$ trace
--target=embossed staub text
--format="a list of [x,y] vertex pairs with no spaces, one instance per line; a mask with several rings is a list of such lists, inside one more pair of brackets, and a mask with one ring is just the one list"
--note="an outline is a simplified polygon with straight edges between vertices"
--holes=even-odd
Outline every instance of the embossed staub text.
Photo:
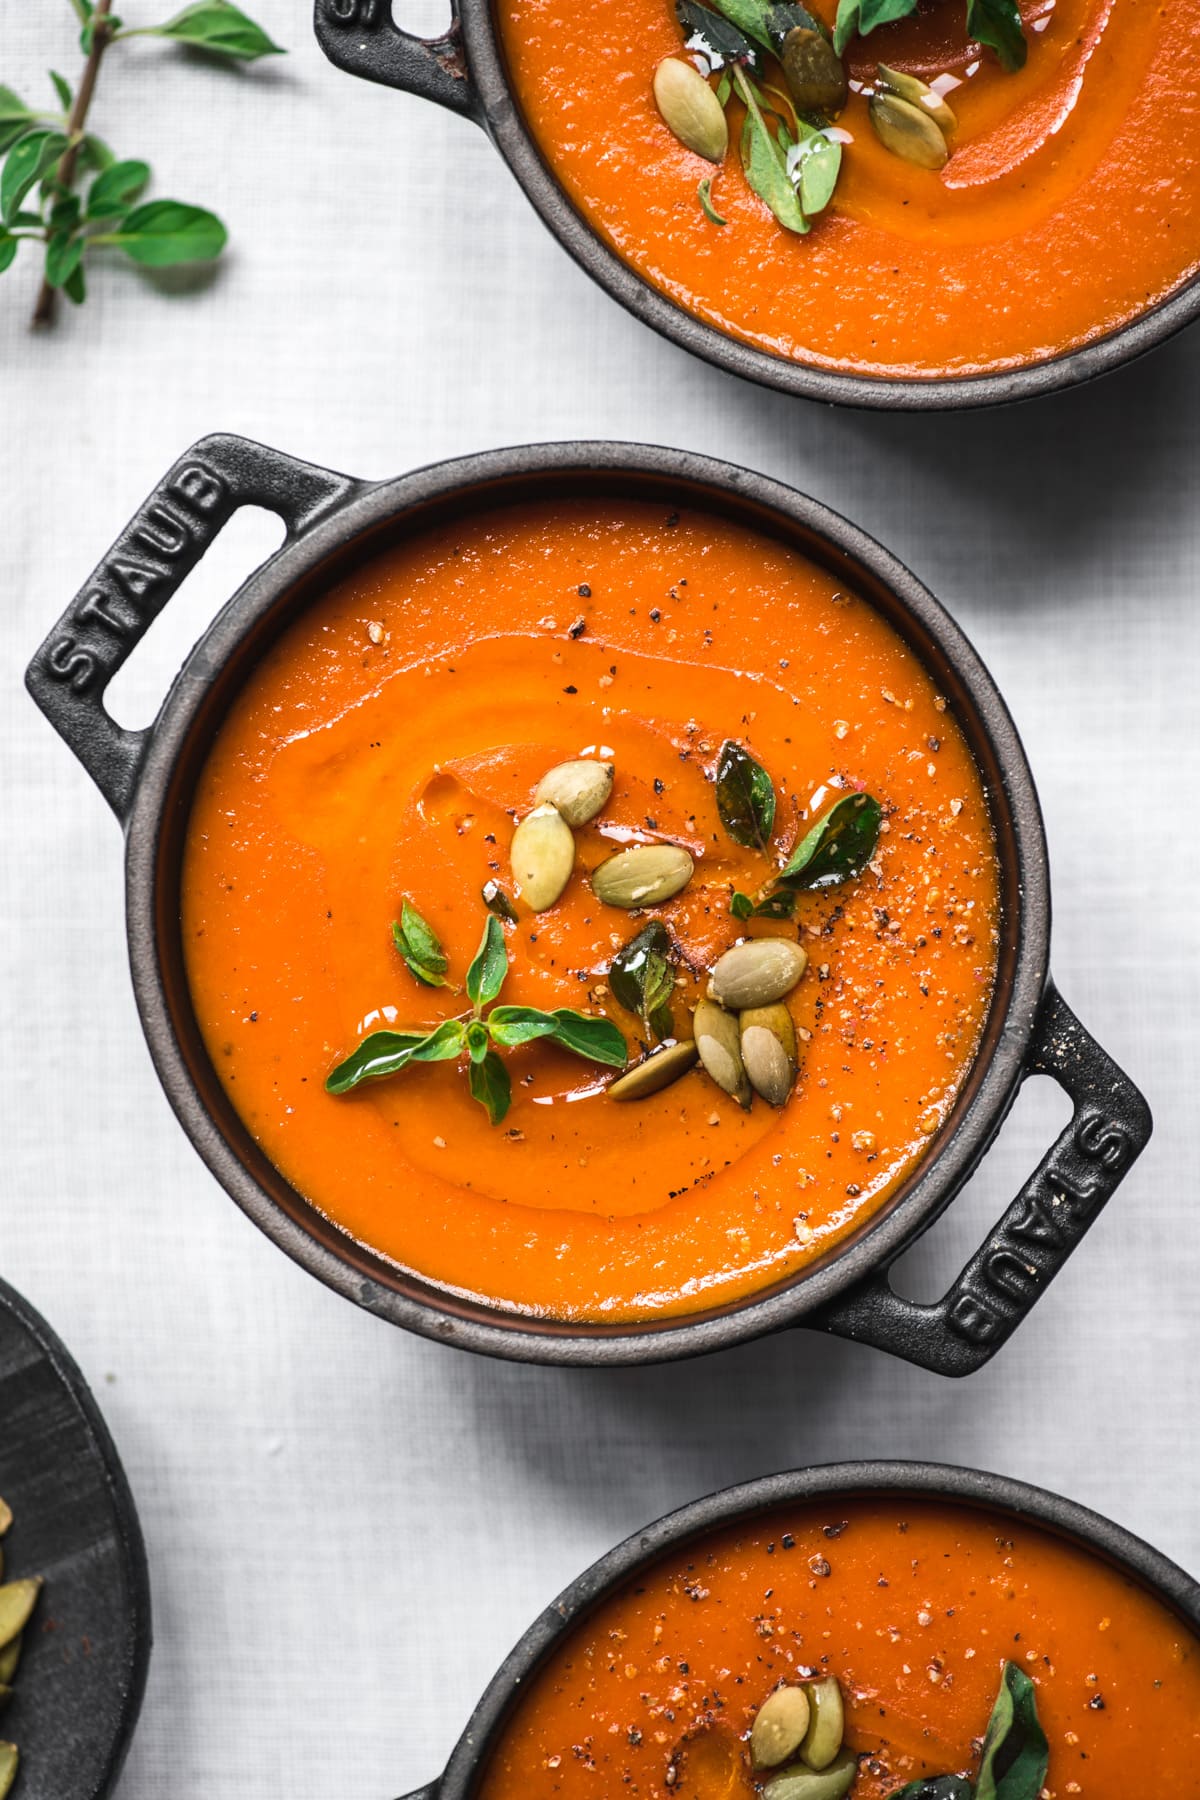
[[225,479],[199,459],[181,462],[151,495],[91,577],[63,621],[64,629],[43,648],[42,663],[48,675],[83,696],[102,686],[200,557],[229,515],[231,500]]

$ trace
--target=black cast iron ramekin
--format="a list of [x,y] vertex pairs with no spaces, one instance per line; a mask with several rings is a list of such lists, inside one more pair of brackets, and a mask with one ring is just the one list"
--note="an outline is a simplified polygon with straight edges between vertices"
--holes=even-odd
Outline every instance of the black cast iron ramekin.
[[1072,387],[1126,363],[1169,338],[1200,315],[1200,278],[1190,281],[1113,332],[1071,352],[996,373],[928,379],[845,374],[760,351],[693,316],[655,288],[609,248],[574,205],[543,158],[525,122],[509,77],[491,0],[452,0],[450,29],[442,38],[426,40],[400,30],[392,20],[392,0],[313,0],[316,36],[327,57],[342,70],[435,102],[475,122],[487,132],[545,225],[578,264],[630,313],[676,343],[721,368],[786,393],[835,404],[901,411],[965,409],[1018,401]]
[[678,1510],[624,1541],[585,1572],[542,1612],[499,1668],[476,1707],[441,1776],[406,1800],[470,1800],[509,1714],[540,1667],[591,1610],[656,1563],[706,1534],[785,1507],[879,1496],[887,1503],[919,1499],[978,1507],[1050,1531],[1120,1571],[1156,1597],[1194,1631],[1200,1632],[1200,1584],[1153,1548],[1104,1517],[1049,1492],[993,1474],[950,1466],[903,1462],[852,1462],[784,1473],[725,1490]]
[[[216,435],[192,447],[147,500],[42,645],[26,673],[32,695],[98,784],[126,829],[128,938],[135,991],[148,1043],[167,1096],[194,1145],[237,1203],[281,1248],[334,1289],[381,1316],[435,1339],[520,1360],[569,1364],[634,1364],[711,1351],[799,1322],[873,1344],[946,1375],[979,1368],[1004,1343],[1083,1236],[1148,1139],[1152,1121],[1139,1092],[1081,1026],[1048,980],[1050,912],[1047,859],[1037,799],[1019,738],[987,671],[950,617],[908,570],[870,538],[818,503],[756,473],[674,450],[608,443],[546,445],[486,452],[368,485],[241,439]],[[454,1297],[395,1267],[332,1225],[270,1165],[234,1112],[210,1063],[192,1010],[180,938],[181,853],[195,782],[229,703],[258,659],[298,611],[356,564],[405,535],[512,500],[619,496],[711,511],[793,545],[871,602],[920,656],[962,727],[984,780],[1001,863],[1002,943],[996,991],[980,1050],[954,1111],[910,1180],[863,1228],[799,1276],[737,1302],[678,1320],[604,1326],[543,1320]],[[1073,1118],[941,1301],[927,1306],[898,1297],[887,1280],[891,1263],[947,1208],[990,1145],[1027,1075],[1050,1073],[1072,1098]],[[150,729],[123,731],[103,708],[105,686],[227,520],[242,505],[266,506],[286,521],[285,545],[247,580],[193,648]]]

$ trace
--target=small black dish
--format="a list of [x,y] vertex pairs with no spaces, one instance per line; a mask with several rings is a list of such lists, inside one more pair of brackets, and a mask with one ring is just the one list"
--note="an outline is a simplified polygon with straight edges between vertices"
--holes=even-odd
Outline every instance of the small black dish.
[[44,1320],[0,1280],[0,1493],[13,1511],[13,1525],[4,1540],[5,1580],[41,1575],[46,1583],[28,1628],[11,1702],[0,1721],[0,1736],[17,1744],[22,1758],[12,1800],[101,1800],[113,1791],[130,1743],[144,1692],[152,1640],[149,1581],[144,1545],[131,1493],[110,1435],[78,1368]]

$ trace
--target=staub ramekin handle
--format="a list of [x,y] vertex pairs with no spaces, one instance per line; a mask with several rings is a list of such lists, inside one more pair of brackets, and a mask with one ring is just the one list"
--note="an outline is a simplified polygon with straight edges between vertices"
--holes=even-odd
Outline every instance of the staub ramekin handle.
[[1072,1118],[1011,1205],[940,1301],[924,1305],[896,1295],[886,1270],[853,1290],[806,1323],[876,1346],[920,1366],[951,1376],[968,1375],[983,1366],[1012,1335],[1094,1222],[1151,1136],[1152,1118],[1142,1094],[1084,1028],[1051,984],[1040,1008],[1025,1074],[1048,1074],[1058,1081],[1074,1103]]
[[126,731],[113,720],[102,703],[109,682],[229,519],[241,506],[260,506],[281,516],[291,541],[360,485],[348,477],[303,462],[255,442],[226,434],[202,439],[180,458],[136,513],[40,647],[25,675],[32,697],[93,778],[120,819],[128,813],[149,731]]
[[435,102],[478,122],[482,112],[463,52],[457,4],[452,0],[450,29],[439,39],[424,39],[399,29],[392,19],[392,0],[314,0],[314,27],[319,45],[332,64],[349,73]]

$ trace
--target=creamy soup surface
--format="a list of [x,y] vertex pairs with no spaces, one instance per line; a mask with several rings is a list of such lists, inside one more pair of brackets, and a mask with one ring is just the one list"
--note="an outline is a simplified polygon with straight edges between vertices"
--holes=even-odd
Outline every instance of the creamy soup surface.
[[[458,1293],[561,1319],[629,1320],[686,1313],[790,1277],[872,1215],[930,1150],[971,1066],[991,1000],[999,931],[997,856],[983,786],[953,713],[916,657],[872,607],[793,550],[717,517],[618,500],[504,508],[418,537],[377,557],[307,608],[257,668],[220,729],[195,795],[184,864],[182,922],[191,994],[210,1055],[236,1110],[271,1160],[329,1219],[400,1266]],[[609,1017],[638,1058],[647,1035],[608,986],[611,959],[651,915],[663,919],[679,952],[674,1034],[685,1037],[714,959],[744,936],[782,935],[808,949],[808,970],[787,1000],[798,1036],[799,1074],[785,1105],[742,1108],[698,1069],[650,1099],[619,1106],[605,1092],[613,1073],[543,1041],[505,1052],[513,1104],[493,1126],[454,1062],[416,1066],[337,1097],[324,1078],[371,1030],[428,1027],[462,1012],[464,975],[487,918],[480,890],[492,879],[513,890],[508,848],[543,773],[561,759],[607,758],[615,781],[605,810],[576,833],[577,868],[557,905],[505,927],[509,966],[502,1002]],[[845,794],[868,791],[885,813],[875,854],[857,879],[800,897],[793,922],[732,917],[730,894],[762,882],[772,865],[722,830],[711,774],[721,744],[732,738],[750,745],[777,789],[776,858]],[[599,904],[588,877],[601,861],[634,843],[685,845],[696,865],[688,888],[650,915]],[[442,941],[452,987],[422,987],[399,956],[391,933],[406,898]]]

